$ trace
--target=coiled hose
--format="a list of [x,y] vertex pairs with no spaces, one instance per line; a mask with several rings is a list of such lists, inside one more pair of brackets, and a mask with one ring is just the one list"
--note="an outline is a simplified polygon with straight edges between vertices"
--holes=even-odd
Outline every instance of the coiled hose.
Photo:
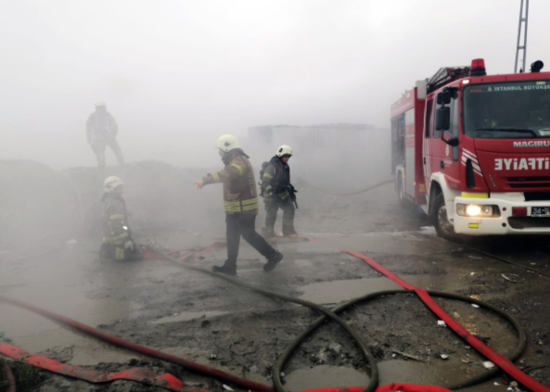
[[[332,311],[314,303],[290,296],[269,291],[227,275],[213,272],[207,269],[184,263],[150,247],[150,251],[167,260],[172,261],[186,268],[220,278],[241,287],[246,288],[271,298],[275,298],[305,306],[323,314],[310,327],[297,337],[294,341],[280,356],[273,369],[274,388],[279,392],[288,392],[284,387],[280,378],[280,374],[286,362],[297,347],[302,343],[304,339],[323,323],[328,318],[334,320],[348,333],[357,344],[362,354],[367,361],[371,371],[369,383],[362,392],[374,392],[378,386],[379,373],[374,356],[362,338],[341,318],[337,314],[355,305],[386,295],[411,294],[409,290],[389,290],[370,294],[354,299],[338,307]],[[512,324],[517,333],[518,341],[514,350],[507,358],[513,362],[519,358],[526,347],[527,339],[523,329],[515,317],[483,301],[455,294],[433,291],[426,291],[432,296],[461,301],[478,305],[482,308],[492,311]],[[488,380],[501,372],[500,368],[496,367],[481,374],[454,385],[445,388],[455,390],[472,386]]]

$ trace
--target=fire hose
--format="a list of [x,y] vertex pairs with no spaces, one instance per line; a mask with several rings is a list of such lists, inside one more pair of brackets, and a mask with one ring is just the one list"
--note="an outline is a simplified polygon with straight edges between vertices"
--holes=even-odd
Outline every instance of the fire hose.
[[[378,371],[374,357],[366,344],[358,334],[343,320],[337,314],[354,305],[385,295],[395,295],[412,292],[404,290],[394,290],[375,293],[355,299],[331,311],[311,302],[285,295],[268,291],[227,275],[215,273],[203,268],[187,264],[183,264],[178,260],[164,254],[150,247],[149,251],[153,252],[164,259],[172,261],[189,269],[214,276],[270,297],[303,305],[315,310],[323,314],[285,350],[275,365],[273,371],[273,377],[275,388],[278,392],[286,392],[280,379],[280,371],[292,353],[301,342],[328,318],[335,321],[355,340],[362,354],[367,361],[371,370],[370,381],[363,392],[378,392],[399,390],[409,392],[439,392],[471,386],[487,380],[497,374],[501,370],[496,368],[447,388],[435,386],[422,386],[406,384],[391,384],[386,386],[378,387]],[[197,364],[166,354],[124,340],[107,334],[64,317],[5,297],[0,297],[1,299],[37,312],[65,324],[108,342],[163,360],[181,365],[188,368],[240,386],[255,390],[269,392],[274,391],[270,387],[235,376],[224,374],[220,370]],[[514,317],[482,301],[453,294],[428,291],[427,295],[469,302],[494,312],[501,316],[512,324],[518,335],[518,344],[507,360],[514,361],[522,354],[526,344],[526,337],[524,331]],[[522,373],[524,378],[513,376],[534,391],[549,391],[549,389],[539,384]],[[325,388],[323,392],[336,391],[336,388]],[[462,338],[469,339],[467,335],[461,334]],[[352,252],[346,252],[354,256],[358,257]]]
[[[283,386],[280,377],[281,370],[296,347],[328,317],[336,322],[354,339],[368,363],[371,370],[370,382],[363,392],[382,392],[386,386],[377,388],[378,380],[378,370],[372,354],[364,342],[337,314],[353,305],[385,295],[416,292],[425,304],[450,326],[457,334],[490,359],[514,378],[533,391],[540,392],[550,392],[550,389],[537,382],[519,370],[512,362],[518,359],[526,347],[527,339],[524,331],[518,321],[511,315],[485,302],[456,294],[428,291],[414,287],[379,265],[373,260],[355,252],[339,250],[352,256],[366,261],[377,270],[404,287],[407,290],[394,290],[375,293],[357,298],[339,307],[333,311],[328,310],[317,304],[282,294],[270,292],[238,279],[224,274],[215,273],[200,267],[181,263],[181,261],[165,255],[157,250],[149,249],[166,260],[172,261],[189,269],[215,276],[237,285],[267,296],[306,306],[324,315],[317,320],[285,350],[273,368],[273,378],[275,389],[279,392],[287,392]],[[457,300],[474,304],[495,313],[511,323],[518,335],[518,343],[511,355],[507,358],[502,357],[486,346],[457,323],[437,305],[431,296]],[[496,367],[479,375],[454,385],[439,390],[455,390],[475,385],[488,380],[500,372],[500,368]],[[418,391],[435,392],[428,386],[422,386]],[[415,386],[408,384],[408,389],[400,389],[404,391],[412,391],[421,386]],[[327,387],[326,392],[331,389]]]
[[[47,370],[54,373],[80,379],[92,383],[105,383],[117,380],[126,380],[133,381],[166,389],[173,392],[207,392],[206,390],[199,388],[185,386],[183,382],[170,374],[157,375],[153,371],[143,368],[137,368],[127,369],[118,373],[110,373],[86,369],[78,366],[74,366],[56,361],[50,358],[35,354],[30,353],[17,347],[5,342],[0,342],[0,353],[13,359],[22,361],[27,364]],[[12,377],[13,385],[15,388],[15,381]]]
[[[320,319],[293,344],[294,348],[324,320],[328,317],[338,322],[358,343],[371,368],[371,381],[365,392],[375,390],[378,376],[376,365],[371,353],[358,336],[349,328],[345,322],[336,315],[337,311],[331,312],[313,303],[276,293],[272,293],[226,275],[214,273],[208,270],[181,262],[154,249],[148,249],[165,259],[173,261],[187,268],[221,278],[265,295],[307,306],[325,315]],[[524,331],[513,317],[481,301],[475,301],[470,298],[442,293],[431,293],[436,296],[441,296],[475,303],[499,314],[512,323],[518,334],[518,345],[508,360],[503,362],[498,355],[478,341],[473,345],[485,355],[490,351],[495,356],[493,360],[513,377],[534,391],[546,391],[550,390],[533,380],[512,365],[511,361],[515,361],[521,354],[526,344],[526,339]],[[151,356],[181,365],[208,375],[252,389],[262,391],[273,391],[270,387],[260,384],[251,386],[251,381],[230,375],[213,368],[207,369],[201,369],[202,365],[197,364],[178,358],[171,360],[172,356],[141,346],[131,343],[96,330],[85,325],[82,330],[99,338],[120,346]],[[429,303],[429,299],[437,306],[429,296],[430,292],[415,288],[366,257],[354,252],[342,251],[356,257],[361,258],[393,280],[399,283],[405,288],[410,290],[414,289],[424,301],[434,310]],[[274,381],[277,391],[285,391],[279,376],[280,371],[293,349],[289,348],[281,357],[274,369]],[[487,380],[500,371],[496,368],[471,379],[451,387],[453,389],[463,388]],[[17,304],[72,326],[80,323],[22,303]],[[200,251],[194,252],[183,259],[187,260],[194,255],[202,255],[208,250],[212,251],[220,247],[222,243],[216,243]],[[459,331],[455,330],[460,336],[471,342],[477,340],[465,330]],[[390,293],[377,293],[351,301],[355,303],[365,301],[373,297]],[[451,326],[454,321],[441,309],[439,316]],[[415,391],[416,386],[409,385],[404,391]],[[352,303],[343,305],[339,311],[350,307]],[[0,299],[8,300],[16,305],[18,301],[0,297]],[[429,391],[425,386],[419,390]],[[143,351],[137,351],[136,348],[146,349]],[[377,388],[378,392],[386,389]]]
[[[178,365],[201,374],[205,374],[221,380],[235,384],[247,389],[263,392],[273,392],[273,388],[256,382],[232,375],[221,370],[208,366],[189,361],[182,358],[147,347],[136,344],[106,333],[97,329],[64,316],[40,308],[15,299],[0,295],[0,300],[25,309],[32,311],[64,325],[96,338],[100,340],[131,351]],[[11,354],[9,350],[2,349],[0,353],[7,355]]]

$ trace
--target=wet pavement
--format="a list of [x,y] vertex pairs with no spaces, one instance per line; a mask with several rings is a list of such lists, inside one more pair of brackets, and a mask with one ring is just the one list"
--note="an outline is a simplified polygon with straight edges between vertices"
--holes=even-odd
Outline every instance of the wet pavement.
[[[166,261],[146,260],[140,262],[101,264],[96,258],[97,242],[84,238],[71,248],[63,247],[47,253],[27,253],[4,251],[0,254],[0,294],[16,298],[72,318],[133,342],[149,346],[269,384],[273,365],[279,355],[318,315],[296,305],[273,300]],[[338,252],[338,248],[364,253],[412,284],[431,290],[451,292],[487,301],[517,317],[527,333],[528,348],[518,365],[540,382],[550,385],[550,279],[477,253],[461,245],[441,240],[413,211],[395,213],[398,204],[375,192],[362,198],[354,197],[347,201],[317,200],[330,206],[300,209],[296,221],[303,219],[304,234],[320,242],[280,241],[277,246],[285,255],[284,261],[270,274],[263,273],[261,257],[246,244],[242,244],[238,272],[239,278],[270,290],[288,294],[330,307],[365,294],[399,287],[360,260]],[[378,361],[382,384],[396,382],[448,385],[483,372],[483,359],[447,328],[437,326],[437,318],[411,293],[377,299],[344,312],[343,316],[367,341]],[[105,370],[121,370],[144,358],[75,333],[30,312],[0,302],[0,332],[26,351],[41,353],[75,365],[98,366]],[[292,391],[328,386],[365,385],[369,370],[356,348],[336,325],[327,322],[301,345],[284,370],[286,387]],[[454,318],[502,354],[511,352],[516,343],[515,333],[508,324],[492,313],[458,302],[437,299],[438,303]],[[474,240],[468,244],[531,267],[550,272],[549,243],[546,238],[522,237]],[[148,231],[143,236],[169,249],[199,248],[224,239],[220,221],[212,220],[213,229],[201,231],[178,230]],[[164,367],[165,371],[177,373],[185,382],[215,391],[223,391],[221,383],[187,371]],[[505,391],[511,380],[504,374],[489,382],[467,389],[473,391]],[[191,262],[209,268],[225,261],[225,250],[221,249]],[[75,384],[56,376],[49,376],[39,391],[56,390],[63,383],[65,390],[77,390]],[[369,207],[368,214],[350,213],[350,207],[360,202]],[[95,386],[78,384],[78,390],[107,391]],[[315,212],[324,207],[328,218],[321,221]]]

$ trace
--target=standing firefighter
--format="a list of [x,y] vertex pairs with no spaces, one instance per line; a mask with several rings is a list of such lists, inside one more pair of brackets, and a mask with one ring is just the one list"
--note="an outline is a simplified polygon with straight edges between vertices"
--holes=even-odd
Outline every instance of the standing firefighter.
[[283,235],[288,238],[296,239],[298,237],[294,227],[294,222],[296,198],[296,191],[290,182],[290,170],[288,162],[293,153],[292,148],[287,145],[283,145],[278,148],[275,156],[271,159],[268,165],[262,171],[262,193],[266,210],[265,233],[265,237],[271,242],[275,242],[276,238],[274,230],[278,209],[283,210]]
[[95,103],[95,112],[90,115],[87,121],[86,125],[87,141],[92,148],[96,156],[99,168],[102,172],[106,164],[105,155],[105,150],[108,145],[111,148],[115,155],[117,160],[120,165],[124,164],[123,156],[120,147],[117,142],[116,138],[118,131],[118,127],[114,118],[106,109],[106,105],[104,101],[99,101]]
[[283,259],[283,255],[268,244],[264,238],[255,231],[255,222],[258,211],[258,198],[253,170],[247,156],[239,146],[237,139],[230,135],[222,135],[216,143],[225,168],[217,173],[206,175],[202,180],[195,183],[198,189],[202,189],[204,185],[216,183],[223,183],[226,218],[227,259],[222,267],[214,266],[213,271],[235,276],[241,235],[247,242],[266,258],[267,262],[262,269],[267,272],[273,270],[279,262]]
[[100,250],[100,258],[102,261],[123,260],[139,260],[143,258],[139,245],[132,239],[131,232],[128,222],[128,214],[124,200],[122,196],[123,190],[123,181],[119,178],[115,176],[110,176],[104,182],[104,191],[102,201],[104,206],[103,213],[103,228],[104,234],[103,243]]

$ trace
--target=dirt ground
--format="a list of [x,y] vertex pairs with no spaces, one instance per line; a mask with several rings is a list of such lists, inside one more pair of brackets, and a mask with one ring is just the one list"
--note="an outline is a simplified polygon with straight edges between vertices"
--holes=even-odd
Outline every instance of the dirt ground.
[[[96,255],[100,240],[98,176],[94,170],[82,168],[57,173],[33,162],[0,162],[3,189],[13,190],[1,193],[0,292],[77,320],[125,339],[271,385],[272,369],[279,355],[318,315],[310,309],[268,298],[167,261],[150,260],[128,263],[100,263]],[[280,241],[277,246],[286,258],[271,274],[262,271],[263,259],[246,244],[242,245],[238,268],[238,278],[271,290],[332,307],[344,301],[373,292],[400,288],[362,261],[339,252],[338,248],[364,253],[409,282],[427,289],[456,293],[484,300],[517,317],[526,331],[529,345],[517,365],[536,380],[550,387],[550,279],[480,254],[463,246],[436,238],[432,226],[414,210],[400,210],[391,184],[357,196],[338,197],[320,193],[296,179],[300,207],[296,215],[297,231],[320,242]],[[342,316],[363,336],[379,362],[381,384],[396,382],[447,385],[483,372],[484,359],[450,330],[437,324],[438,319],[412,293],[383,297],[345,311]],[[191,185],[205,170],[178,169],[158,162],[144,162],[113,170],[125,179],[127,206],[133,213],[131,225],[138,240],[156,243],[167,249],[200,248],[224,239],[225,229],[220,190],[210,186],[199,193]],[[179,367],[121,350],[71,331],[30,312],[0,302],[0,335],[12,340],[18,347],[68,363],[113,373],[132,367],[146,367],[160,374],[171,373],[189,385],[200,386],[211,391],[224,391],[222,383]],[[283,371],[285,386],[291,391],[332,386],[358,386],[367,384],[369,370],[357,348],[337,325],[326,322],[300,346]],[[441,306],[464,326],[501,354],[509,354],[517,343],[512,327],[494,314],[460,302],[437,299]],[[550,272],[549,237],[477,238],[471,245],[526,266]],[[93,384],[43,372],[41,384],[34,391],[159,391],[163,390],[128,381]],[[490,381],[467,391],[509,391],[511,379],[503,373]],[[191,262],[208,268],[224,263],[224,248]],[[16,171],[36,180],[21,183],[20,176],[6,176]],[[264,217],[261,213],[256,224],[260,229]],[[374,177],[365,187],[380,180]]]

